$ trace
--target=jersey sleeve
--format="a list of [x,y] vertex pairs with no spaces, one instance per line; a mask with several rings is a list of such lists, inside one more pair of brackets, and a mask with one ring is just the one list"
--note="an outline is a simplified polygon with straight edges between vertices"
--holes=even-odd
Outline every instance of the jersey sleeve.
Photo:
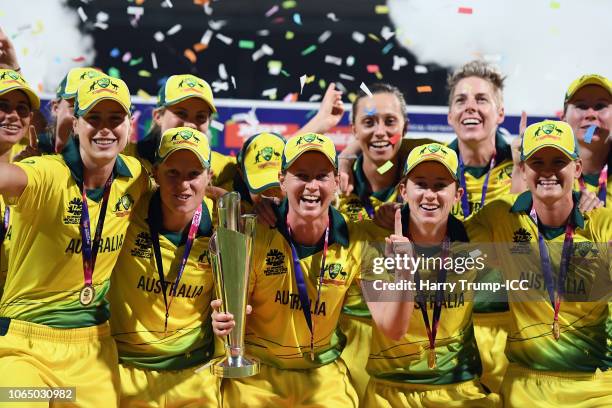
[[60,189],[67,184],[70,176],[66,169],[56,160],[52,158],[41,156],[43,157],[32,157],[20,162],[13,163],[18,166],[26,173],[27,179],[27,183],[26,187],[20,196],[9,200],[9,203],[14,205],[16,210],[23,213],[31,213],[42,207],[49,202],[53,202],[50,197],[61,193]]

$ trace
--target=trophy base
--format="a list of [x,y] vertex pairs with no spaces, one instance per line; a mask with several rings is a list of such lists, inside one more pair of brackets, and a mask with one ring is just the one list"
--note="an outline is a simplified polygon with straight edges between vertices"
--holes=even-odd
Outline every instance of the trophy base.
[[260,361],[254,358],[247,358],[243,356],[239,356],[235,357],[226,357],[210,366],[211,373],[218,377],[225,378],[240,378],[252,376],[258,374],[260,370]]

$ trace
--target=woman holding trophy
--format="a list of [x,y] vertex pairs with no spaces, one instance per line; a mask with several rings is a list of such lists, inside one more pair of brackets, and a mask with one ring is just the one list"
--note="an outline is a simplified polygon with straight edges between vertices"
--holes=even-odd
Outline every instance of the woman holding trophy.
[[195,374],[194,369],[208,362],[214,355],[215,339],[210,326],[210,304],[213,285],[212,273],[208,257],[209,240],[212,233],[212,203],[204,194],[210,180],[211,152],[207,137],[196,129],[181,127],[168,129],[163,133],[154,159],[153,174],[159,187],[157,191],[147,193],[134,208],[131,221],[113,277],[109,296],[113,313],[111,327],[119,352],[121,385],[120,406],[186,406],[217,406],[218,382],[206,369]]

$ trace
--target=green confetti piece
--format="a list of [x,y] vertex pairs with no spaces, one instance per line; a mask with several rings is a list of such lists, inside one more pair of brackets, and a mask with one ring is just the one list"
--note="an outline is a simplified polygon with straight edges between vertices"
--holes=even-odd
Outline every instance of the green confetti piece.
[[290,75],[287,71],[283,69],[282,71],[281,69],[281,74],[282,74],[286,77],[290,77]]
[[324,79],[320,79],[318,82],[319,86],[321,89],[325,89],[327,85],[325,80]]
[[117,68],[113,67],[109,67],[108,71],[108,75],[111,77],[120,79],[121,77],[120,72]]
[[293,32],[291,31],[287,31],[285,34],[285,39],[288,40],[292,40],[294,37],[295,36]]
[[387,162],[378,168],[377,171],[381,175],[386,173],[388,171],[393,167],[393,162],[389,161],[387,161]]
[[287,0],[282,3],[282,7],[285,9],[295,8],[297,4],[296,1],[292,0]]
[[239,44],[239,48],[244,49],[253,49],[255,48],[255,44],[254,41],[248,40],[240,40],[238,46]]
[[139,64],[142,63],[143,59],[144,58],[137,58],[139,59],[134,59],[130,60],[129,65],[130,66],[134,66]]
[[310,45],[310,46],[303,50],[301,53],[302,56],[305,56],[312,53],[313,52],[317,49],[317,46],[315,45]]
[[382,50],[382,54],[384,55],[388,54],[388,53],[394,46],[394,44],[390,43],[389,42]]
[[559,9],[560,7],[560,3],[555,1],[551,1],[550,6],[551,9]]

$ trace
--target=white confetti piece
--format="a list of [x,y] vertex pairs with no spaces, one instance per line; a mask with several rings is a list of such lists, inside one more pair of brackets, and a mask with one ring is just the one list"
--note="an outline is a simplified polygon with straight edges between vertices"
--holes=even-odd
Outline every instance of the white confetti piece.
[[276,76],[280,74],[282,67],[282,62],[277,60],[271,60],[269,61],[268,62],[268,73],[271,75]]
[[159,31],[154,34],[154,39],[159,42],[161,42],[165,39],[165,35],[161,32]]
[[354,76],[348,75],[349,74],[340,73],[339,76],[342,79],[346,80],[353,81],[355,80]]
[[231,81],[234,89],[236,89],[237,88],[236,83],[235,77],[233,76],[231,76]]
[[408,63],[407,59],[404,57],[402,57],[395,55],[393,57],[393,63],[392,70],[397,71],[402,67],[407,65]]
[[109,20],[109,16],[108,13],[102,11],[97,13],[96,18],[97,22],[105,23],[106,22]]
[[82,21],[82,22],[86,22],[88,19],[88,18],[82,7],[79,7],[77,10],[78,14]]
[[428,72],[428,70],[426,66],[422,65],[415,65],[414,70],[415,73],[420,74],[427,74]]
[[346,58],[346,65],[350,67],[354,65],[355,61],[355,60],[354,56],[351,55]]
[[176,24],[167,31],[167,35],[173,35],[177,33],[182,29],[182,25],[180,24]]
[[205,14],[209,16],[212,15],[213,11],[212,7],[210,3],[211,2],[208,2],[204,4],[204,10]]
[[335,13],[330,12],[330,13],[327,14],[326,17],[334,22],[336,22],[341,21],[336,17]]
[[269,17],[276,13],[279,9],[278,5],[276,5],[274,6],[268,10],[265,14],[266,17]]
[[259,60],[260,59],[265,55],[262,49],[261,48],[257,50],[252,54],[252,60],[255,61]]
[[300,79],[300,94],[302,93],[307,77],[306,75],[301,75],[299,79]]
[[224,129],[224,124],[215,120],[212,120],[210,126],[211,127],[219,131],[223,131]]
[[200,43],[207,45],[209,44],[210,40],[212,37],[213,33],[211,30],[207,30],[202,37],[200,41]]
[[158,67],[156,55],[153,51],[151,54],[151,60],[153,68],[154,69],[158,69]]
[[395,31],[394,33],[388,26],[383,26],[382,30],[381,31],[381,36],[387,41],[395,35]]
[[161,5],[164,8],[173,8],[173,5],[171,1],[169,0],[164,0]]
[[95,23],[94,26],[103,30],[106,30],[108,28],[108,24],[107,23],[99,22],[99,21]]
[[314,94],[309,98],[309,102],[314,102],[318,101],[322,99],[322,96],[319,94]]
[[269,46],[267,44],[263,44],[261,47],[262,52],[266,55],[270,56],[274,54],[274,50]]
[[263,91],[262,91],[261,95],[264,96],[268,97],[271,99],[276,99],[277,95],[277,88],[271,88]]
[[220,65],[219,63],[218,69],[219,77],[224,80],[226,80],[228,77],[227,71],[225,66],[222,62]]
[[222,81],[214,81],[212,84],[213,89],[213,93],[216,93],[222,90],[224,91],[228,91],[229,89],[229,87],[228,82]]
[[330,30],[326,30],[328,31],[325,31],[319,36],[318,41],[321,44],[325,42],[331,37],[332,33]]
[[326,55],[325,58],[325,63],[333,64],[334,65],[341,66],[342,64],[342,58],[330,55]]
[[220,20],[218,21],[212,20],[209,21],[209,26],[212,30],[216,30],[217,31],[224,27],[227,23],[227,20]]
[[122,57],[122,62],[126,63],[127,62],[131,60],[132,56],[130,52],[126,52]]
[[269,30],[265,29],[261,30],[260,30],[256,32],[257,35],[262,36],[269,36],[270,32]]
[[345,94],[347,93],[347,88],[340,82],[335,82],[335,85],[336,89],[340,91]]
[[220,33],[218,33],[215,35],[217,39],[218,39],[227,45],[231,45],[233,43],[233,39],[230,38]]
[[127,7],[127,14],[132,15],[138,17],[142,16],[144,13],[144,8],[142,7],[134,6],[131,6]]
[[364,34],[356,31],[355,30],[352,34],[352,39],[357,42],[359,43],[363,43],[365,41],[366,37]]
[[360,88],[364,93],[370,97],[372,97],[372,94],[368,87],[367,87],[365,83],[362,82],[360,86]]

